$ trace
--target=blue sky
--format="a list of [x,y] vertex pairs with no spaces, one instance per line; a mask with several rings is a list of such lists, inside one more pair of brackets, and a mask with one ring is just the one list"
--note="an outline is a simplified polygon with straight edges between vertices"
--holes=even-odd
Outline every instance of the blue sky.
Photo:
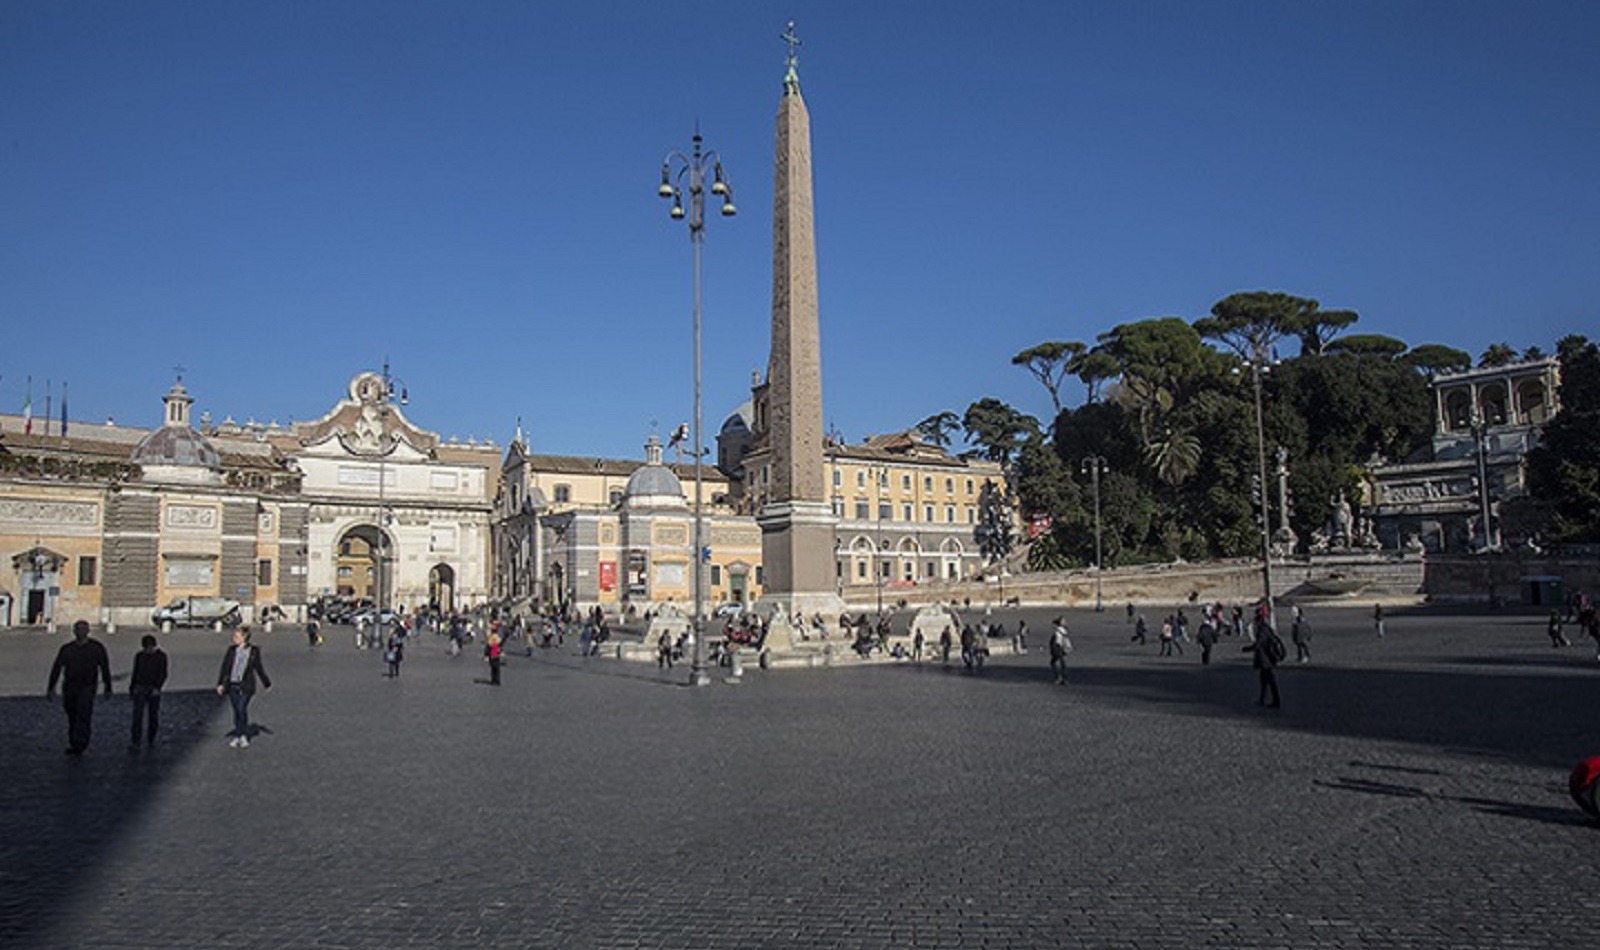
[[536,451],[635,457],[654,420],[663,436],[691,413],[689,236],[654,193],[664,152],[687,147],[696,123],[724,159],[741,213],[708,225],[704,297],[707,441],[766,361],[770,311],[773,119],[781,92],[784,21],[797,20],[803,89],[812,115],[827,422],[853,441],[992,394],[1043,416],[1047,395],[1009,356],[1043,339],[1082,339],[1143,316],[1198,316],[1234,290],[1281,289],[1361,312],[1357,330],[1479,351],[1496,340],[1549,349],[1562,334],[1600,332],[1600,4],[1589,2],[956,2],[408,3],[64,3],[11,0],[0,14],[0,408],[19,411],[28,374],[41,412],[45,379],[70,381],[73,418],[154,425],[175,364],[182,364],[199,412],[284,421],[321,415],[355,373],[389,360],[411,392],[410,418],[447,436],[507,439],[519,414]]

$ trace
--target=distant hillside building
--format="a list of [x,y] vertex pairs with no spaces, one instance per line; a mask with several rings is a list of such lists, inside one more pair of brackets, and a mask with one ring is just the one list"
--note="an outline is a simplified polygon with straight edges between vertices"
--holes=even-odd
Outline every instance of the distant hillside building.
[[[1387,549],[1420,548],[1433,552],[1467,552],[1522,539],[1500,537],[1499,511],[1501,503],[1526,495],[1524,457],[1538,443],[1541,427],[1559,410],[1557,395],[1560,380],[1559,361],[1552,357],[1438,375],[1429,382],[1435,403],[1434,436],[1425,457],[1379,466],[1373,471],[1371,511],[1378,540]],[[1485,531],[1479,476],[1480,466],[1487,472],[1486,489],[1490,523]]]

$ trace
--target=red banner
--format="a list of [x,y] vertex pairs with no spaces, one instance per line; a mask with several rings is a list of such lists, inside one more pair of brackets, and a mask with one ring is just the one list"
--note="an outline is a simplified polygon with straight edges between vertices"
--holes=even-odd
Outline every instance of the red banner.
[[614,591],[617,586],[617,561],[600,561],[599,566],[599,586],[602,591]]

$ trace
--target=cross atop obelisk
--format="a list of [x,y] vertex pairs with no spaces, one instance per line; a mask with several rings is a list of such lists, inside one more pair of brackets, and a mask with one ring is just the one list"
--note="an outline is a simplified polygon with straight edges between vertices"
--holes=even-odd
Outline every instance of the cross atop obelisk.
[[788,47],[787,60],[787,71],[784,82],[785,88],[796,93],[799,91],[797,48],[803,43],[795,33],[795,21],[789,20],[787,26],[787,31],[779,37],[785,41]]
[[818,294],[808,110],[800,93],[795,51],[799,43],[792,21],[783,37],[789,48],[784,90],[776,116],[772,335],[768,374],[766,431],[770,457],[770,480],[766,503],[757,516],[763,533],[764,601],[782,608],[788,616],[838,616],[843,607],[835,586],[834,547],[836,518],[826,495],[821,379]]

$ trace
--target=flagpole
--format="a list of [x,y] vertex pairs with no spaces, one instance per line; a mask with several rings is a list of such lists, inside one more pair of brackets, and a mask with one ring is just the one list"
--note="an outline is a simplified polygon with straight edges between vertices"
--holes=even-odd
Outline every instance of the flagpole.
[[51,394],[52,390],[51,381],[47,377],[46,386],[46,402],[44,416],[44,436],[49,437],[51,410],[52,405]]

